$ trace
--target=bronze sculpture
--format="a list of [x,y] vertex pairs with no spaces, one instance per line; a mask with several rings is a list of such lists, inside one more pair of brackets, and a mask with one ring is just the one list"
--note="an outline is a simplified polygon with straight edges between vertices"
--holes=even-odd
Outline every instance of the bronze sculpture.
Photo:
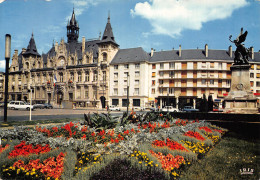
[[236,40],[231,41],[232,35],[229,36],[229,40],[236,45],[237,49],[236,47],[234,62],[234,65],[249,64],[248,58],[250,50],[249,49],[244,47],[244,44],[242,44],[246,39],[246,37],[248,33],[246,30],[243,34],[243,28],[241,28],[241,31],[239,35]]

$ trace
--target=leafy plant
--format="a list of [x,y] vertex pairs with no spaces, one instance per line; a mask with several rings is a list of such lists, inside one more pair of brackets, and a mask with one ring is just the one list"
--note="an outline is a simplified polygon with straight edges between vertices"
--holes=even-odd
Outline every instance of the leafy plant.
[[112,117],[110,113],[109,112],[106,114],[104,113],[100,114],[94,113],[94,115],[90,117],[90,115],[86,116],[84,113],[85,121],[90,128],[94,128],[94,126],[97,131],[100,131],[104,129],[109,129],[114,128],[117,124],[118,122],[117,117]]

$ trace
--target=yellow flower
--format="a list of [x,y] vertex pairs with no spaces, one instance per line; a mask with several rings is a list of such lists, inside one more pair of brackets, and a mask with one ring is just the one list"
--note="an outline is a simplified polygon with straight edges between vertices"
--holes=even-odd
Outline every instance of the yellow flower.
[[29,175],[29,172],[27,172],[26,175]]
[[158,164],[155,164],[156,167],[158,167]]
[[139,165],[140,164],[143,162],[139,161]]

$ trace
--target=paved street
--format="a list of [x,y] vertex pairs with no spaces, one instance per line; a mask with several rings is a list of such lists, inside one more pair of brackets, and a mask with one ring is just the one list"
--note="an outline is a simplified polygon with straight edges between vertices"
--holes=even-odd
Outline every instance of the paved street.
[[[96,109],[37,109],[33,111],[32,112],[32,120],[39,120],[52,119],[71,118],[83,118],[84,113],[89,114],[87,113],[91,113],[91,114],[95,112],[98,113],[107,112],[106,110]],[[29,120],[29,115],[30,111],[22,110],[8,110],[8,121],[22,121]],[[2,107],[0,110],[0,121],[3,121],[4,114],[4,110]],[[112,111],[111,113],[114,115],[122,115],[123,112],[121,111]]]

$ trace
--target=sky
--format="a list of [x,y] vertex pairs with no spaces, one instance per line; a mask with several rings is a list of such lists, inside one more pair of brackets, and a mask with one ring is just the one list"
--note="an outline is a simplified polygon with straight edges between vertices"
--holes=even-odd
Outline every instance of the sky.
[[204,49],[205,44],[208,44],[209,49],[227,49],[231,44],[235,51],[235,45],[229,41],[229,36],[232,35],[232,40],[236,38],[240,32],[241,27],[248,31],[247,39],[244,43],[247,48],[253,46],[255,51],[260,51],[260,0],[219,0],[215,1],[211,0],[0,0],[0,71],[5,71],[5,59],[4,55],[5,47],[5,34],[11,34],[11,57],[17,48],[19,54],[22,49],[27,47],[32,34],[33,33],[37,48],[40,54],[47,53],[56,40],[59,44],[62,38],[67,43],[66,26],[68,21],[71,17],[74,8],[77,20],[80,28],[79,33],[79,41],[81,42],[83,36],[87,39],[98,38],[100,32],[103,34],[107,21],[108,14],[110,14],[111,22],[115,39],[122,49],[138,47],[142,47],[145,51],[150,52],[152,47],[156,51],[176,49],[181,45],[182,49]]

